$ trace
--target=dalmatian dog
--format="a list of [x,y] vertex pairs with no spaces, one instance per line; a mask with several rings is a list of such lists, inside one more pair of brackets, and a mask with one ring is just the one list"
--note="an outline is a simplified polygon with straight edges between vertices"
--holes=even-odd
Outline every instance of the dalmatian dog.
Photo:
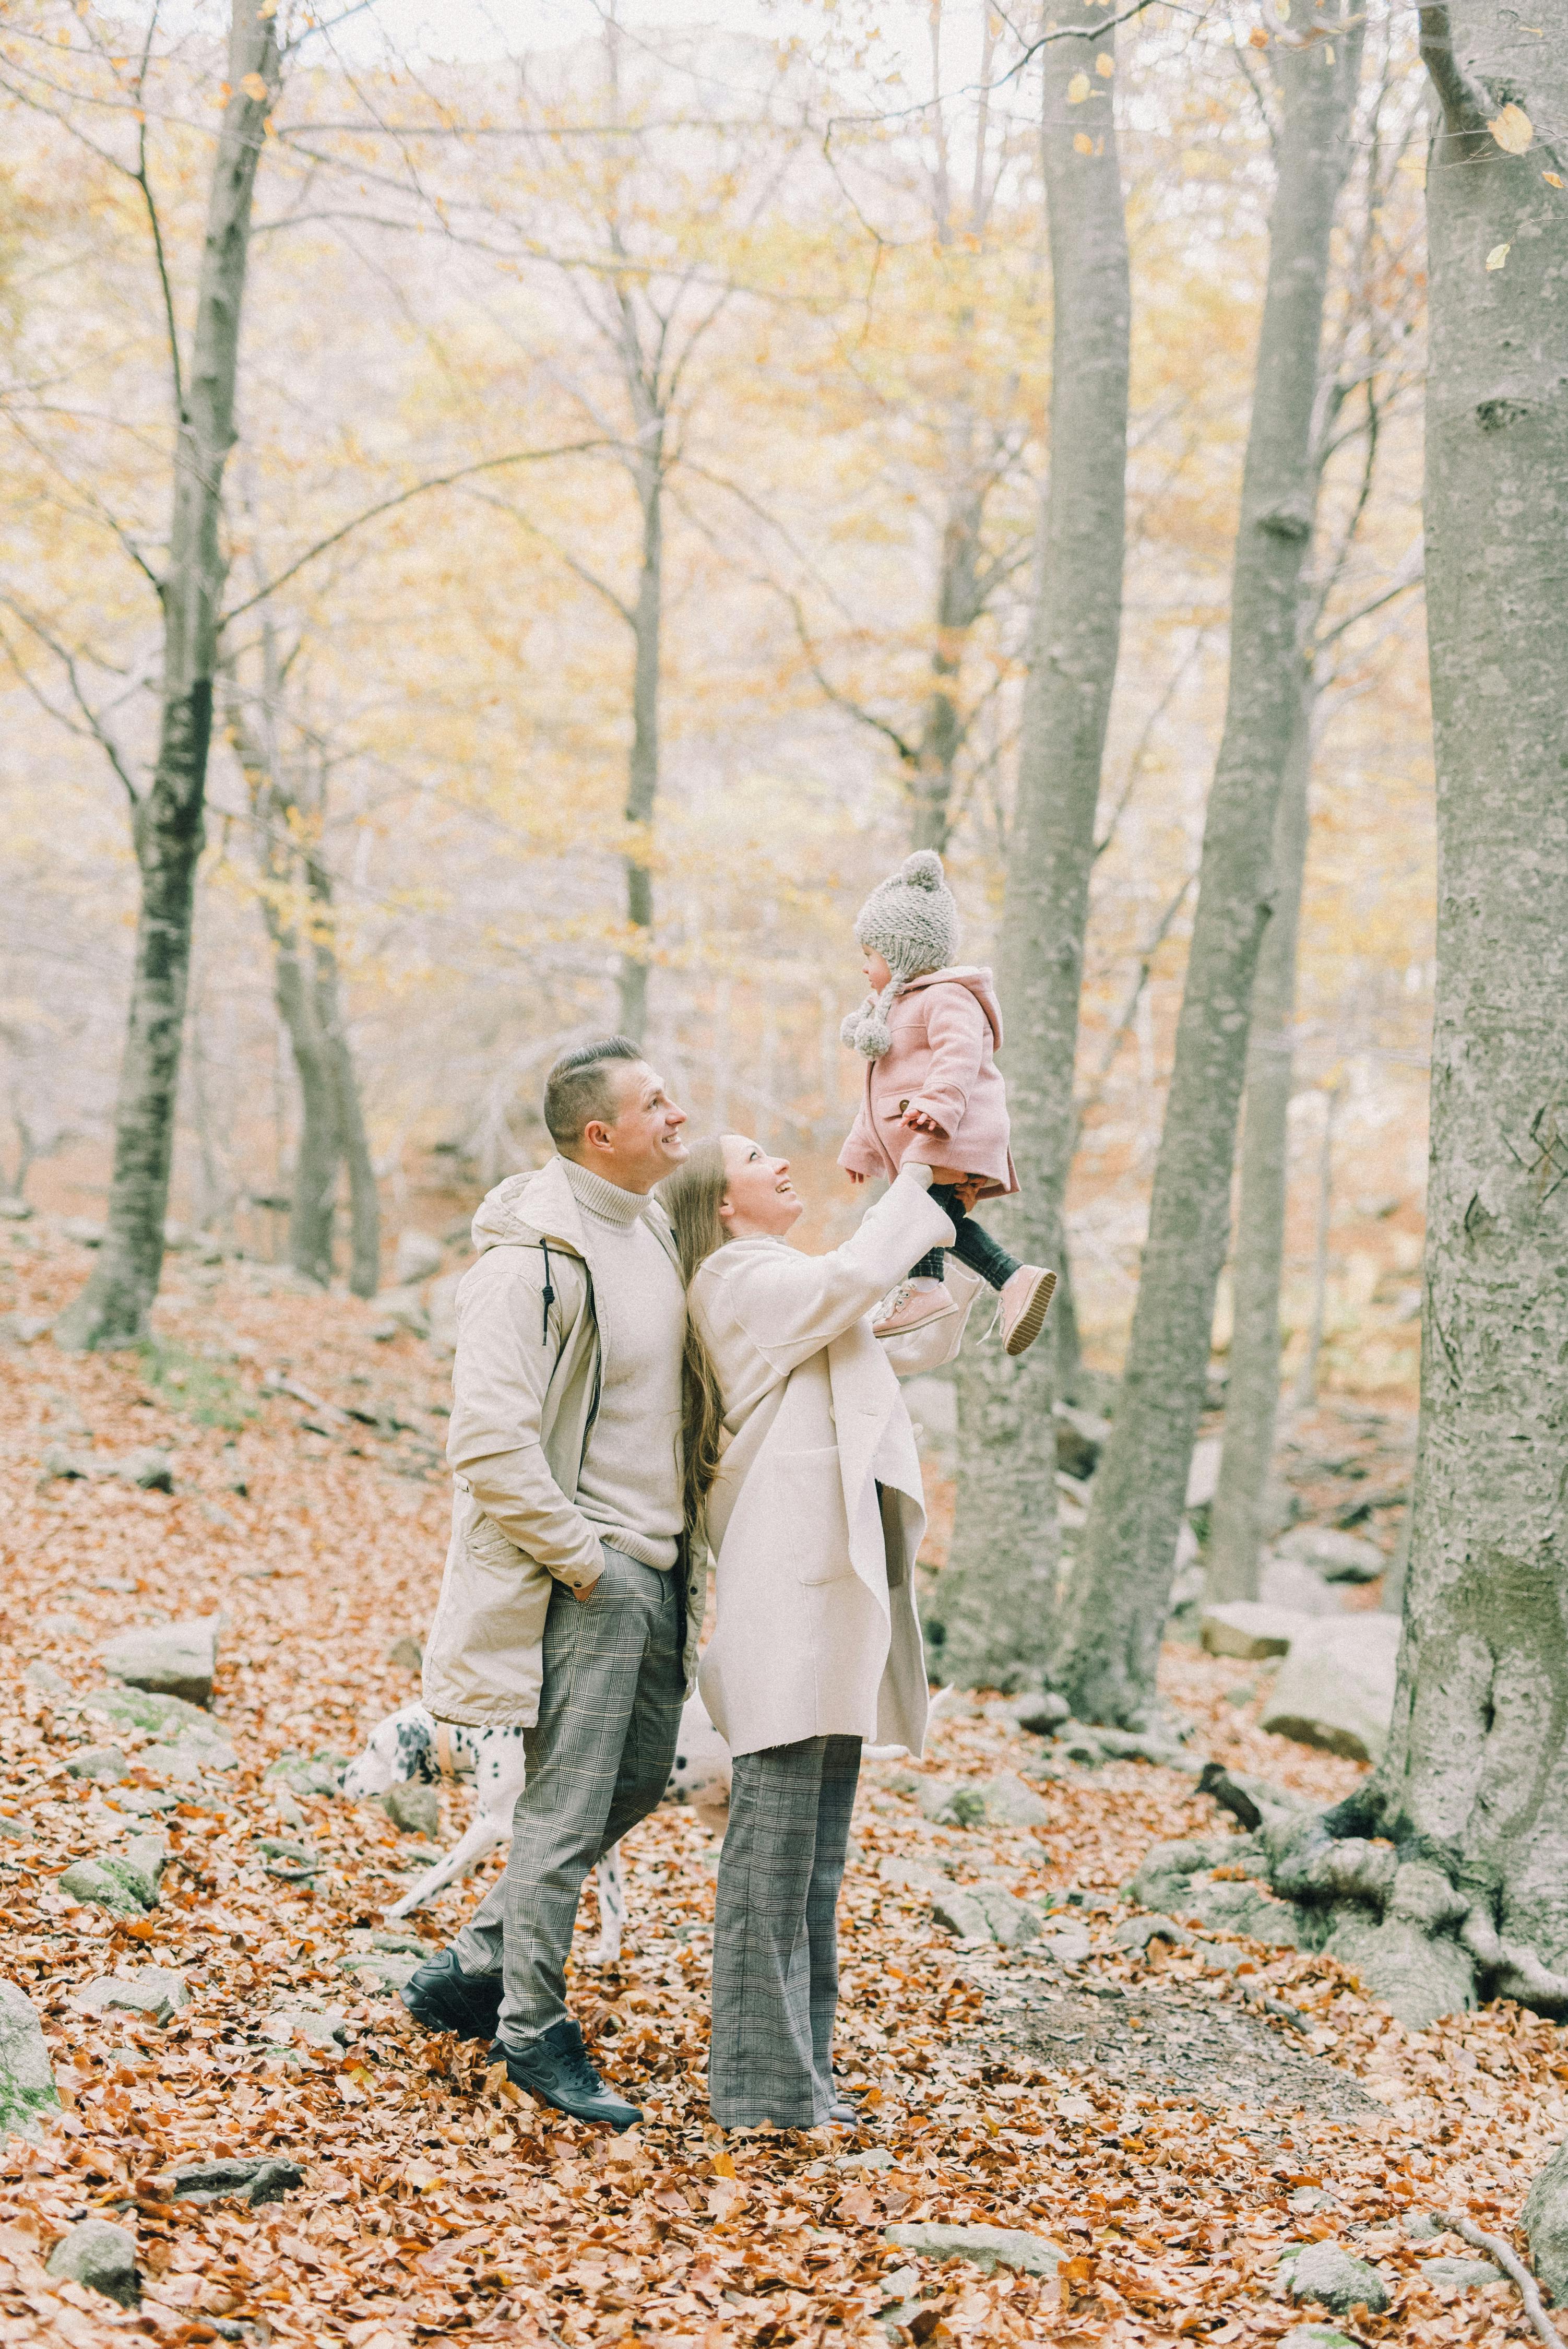
[[[459,1840],[387,1912],[387,1921],[402,1919],[467,1872],[511,1835],[512,1811],[527,1778],[521,1728],[480,1728],[437,1722],[422,1703],[414,1703],[387,1717],[371,1733],[363,1751],[344,1774],[343,1791],[351,1800],[366,1798],[409,1781],[471,1781],[476,1797],[473,1820]],[[711,1832],[719,1831],[728,1810],[731,1772],[730,1754],[695,1692],[683,1710],[676,1754],[664,1800],[692,1806]],[[614,1964],[619,1957],[627,1914],[618,1845],[602,1858],[594,1873],[602,1923],[589,1962]]]

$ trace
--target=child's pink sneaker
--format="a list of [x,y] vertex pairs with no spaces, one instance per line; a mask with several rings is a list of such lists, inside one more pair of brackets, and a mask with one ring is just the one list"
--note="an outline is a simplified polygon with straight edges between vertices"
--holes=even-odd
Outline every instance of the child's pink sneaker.
[[1056,1272],[1025,1265],[1011,1276],[1001,1289],[999,1299],[1001,1332],[1006,1353],[1013,1358],[1023,1354],[1037,1339],[1044,1324],[1057,1283]]
[[956,1303],[944,1286],[939,1283],[918,1286],[909,1281],[900,1283],[883,1302],[886,1309],[873,1323],[873,1334],[879,1338],[910,1333],[957,1310]]

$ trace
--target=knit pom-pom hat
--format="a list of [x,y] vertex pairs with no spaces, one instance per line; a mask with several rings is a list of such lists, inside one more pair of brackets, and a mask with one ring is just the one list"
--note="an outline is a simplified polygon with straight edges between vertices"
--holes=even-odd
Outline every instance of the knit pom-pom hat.
[[920,850],[906,857],[899,872],[875,887],[861,909],[854,926],[855,942],[864,949],[881,954],[892,975],[888,986],[844,1019],[841,1040],[872,1061],[883,1057],[892,1046],[887,1011],[910,978],[953,964],[957,949],[958,917],[955,901],[945,883],[942,858],[933,850]]

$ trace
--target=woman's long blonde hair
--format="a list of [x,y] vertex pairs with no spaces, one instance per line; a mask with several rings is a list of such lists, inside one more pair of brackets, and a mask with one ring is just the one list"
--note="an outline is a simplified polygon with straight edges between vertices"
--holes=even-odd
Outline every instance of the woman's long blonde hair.
[[[728,1240],[728,1234],[718,1211],[727,1185],[722,1143],[716,1136],[695,1143],[682,1164],[657,1185],[658,1195],[670,1218],[677,1247],[683,1280],[688,1291],[700,1265]],[[684,1513],[688,1528],[699,1527],[722,1455],[723,1402],[709,1353],[688,1306],[683,1362],[683,1456]]]

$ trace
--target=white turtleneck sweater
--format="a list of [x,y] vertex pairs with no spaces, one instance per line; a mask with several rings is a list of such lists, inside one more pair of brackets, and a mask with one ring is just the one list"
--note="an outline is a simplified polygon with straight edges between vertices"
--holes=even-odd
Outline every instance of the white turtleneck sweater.
[[645,1217],[648,1198],[624,1190],[571,1160],[564,1160],[566,1177],[587,1226],[602,1359],[600,1400],[577,1486],[576,1506],[608,1545],[661,1571],[675,1567],[683,1519],[681,1488],[681,1365],[686,1327],[686,1300],[677,1269]]

